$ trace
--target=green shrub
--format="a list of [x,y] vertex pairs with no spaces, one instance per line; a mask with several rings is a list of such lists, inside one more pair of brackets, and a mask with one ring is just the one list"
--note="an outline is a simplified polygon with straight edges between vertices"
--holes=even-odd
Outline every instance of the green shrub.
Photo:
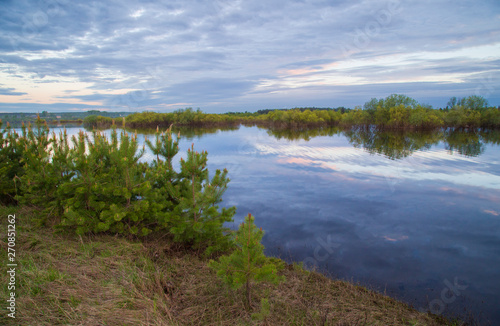
[[[196,153],[193,146],[188,151],[187,160],[181,160],[181,172],[173,170],[172,160],[178,151],[178,140],[174,140],[170,129],[165,133],[156,132],[155,142],[145,141],[157,158],[151,163],[139,162],[146,148],[138,149],[137,134],[130,135],[123,130],[120,134],[113,128],[109,140],[102,132],[94,131],[91,137],[82,131],[71,138],[71,145],[65,131],[51,136],[46,125],[40,120],[36,128],[24,128],[22,137],[7,131],[1,133],[2,148],[0,154],[6,157],[9,164],[1,164],[0,169],[11,174],[19,172],[21,176],[17,178],[19,185],[17,198],[22,204],[40,207],[46,211],[48,216],[61,216],[60,228],[74,231],[78,234],[106,232],[143,236],[155,231],[170,233],[175,240],[198,249],[205,249],[207,254],[217,250],[226,250],[232,245],[223,223],[232,221],[235,207],[219,209],[218,205],[228,185],[227,170],[217,170],[211,180],[207,172],[207,152]],[[4,192],[12,197],[16,189],[12,189],[11,178],[4,175],[1,182],[7,185]],[[20,155],[21,166],[13,170],[11,156]]]
[[[0,131],[0,177],[1,175],[0,184],[0,203],[5,204],[17,204],[16,193],[20,193],[16,186],[18,178],[24,176],[24,164],[22,162],[25,152],[25,148],[23,145],[22,138],[14,131],[12,129],[8,123],[7,124],[6,128]],[[2,122],[0,119],[0,129],[2,126]],[[24,125],[23,128],[25,130]]]
[[[49,216],[55,214],[60,211],[56,204],[58,202],[57,193],[58,188],[68,177],[64,172],[66,168],[64,158],[59,151],[65,146],[58,144],[56,136],[50,137],[49,129],[46,122],[38,118],[33,129],[30,124],[27,128],[23,128],[23,134],[20,145],[24,147],[24,153],[20,161],[24,166],[24,174],[20,179],[20,193],[17,197],[22,204],[27,205],[42,207]],[[57,155],[54,155],[57,150]]]
[[114,124],[114,119],[107,117],[95,115],[90,115],[86,117],[85,117],[83,121],[84,127],[91,128],[108,128]]
[[276,284],[283,281],[283,277],[277,275],[277,267],[270,258],[266,257],[263,252],[264,246],[260,243],[263,236],[264,232],[256,227],[254,223],[254,218],[250,213],[245,219],[245,223],[241,224],[235,235],[236,250],[230,255],[220,257],[218,262],[211,260],[208,266],[214,269],[221,280],[232,288],[237,289],[245,285],[246,298],[248,306],[251,307],[251,288],[253,282],[260,282],[267,281]]

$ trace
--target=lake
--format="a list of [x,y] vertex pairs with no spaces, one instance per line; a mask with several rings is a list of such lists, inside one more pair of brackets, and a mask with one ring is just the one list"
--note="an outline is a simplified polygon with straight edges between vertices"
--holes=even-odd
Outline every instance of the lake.
[[[265,230],[263,241],[268,255],[278,256],[288,261],[302,262],[308,269],[315,269],[333,277],[353,281],[402,300],[421,310],[429,310],[434,313],[474,318],[482,324],[500,325],[500,233],[500,133],[456,132],[448,130],[423,133],[379,132],[363,129],[343,131],[334,128],[302,132],[292,131],[276,131],[244,126],[230,130],[181,130],[180,154],[173,161],[179,162],[193,142],[196,150],[207,150],[211,175],[217,169],[228,168],[231,180],[223,202],[224,206],[236,206],[238,210],[231,228],[236,228],[248,213],[254,214],[256,224]],[[143,144],[146,134],[140,132],[139,139]],[[147,151],[142,160],[153,160]],[[79,128],[69,128],[69,134],[75,134]]]

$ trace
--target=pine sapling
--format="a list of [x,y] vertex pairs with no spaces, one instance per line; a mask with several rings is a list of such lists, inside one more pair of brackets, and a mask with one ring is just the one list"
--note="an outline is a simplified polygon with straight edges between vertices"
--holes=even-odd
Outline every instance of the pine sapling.
[[250,213],[236,232],[235,243],[237,248],[230,256],[221,256],[218,262],[211,260],[208,265],[215,270],[219,278],[233,289],[237,289],[245,285],[246,299],[249,309],[251,305],[251,293],[252,283],[256,283],[265,281],[277,284],[285,279],[277,275],[277,267],[263,252],[264,247],[260,242],[263,236],[264,232],[256,227],[254,223],[254,218]]

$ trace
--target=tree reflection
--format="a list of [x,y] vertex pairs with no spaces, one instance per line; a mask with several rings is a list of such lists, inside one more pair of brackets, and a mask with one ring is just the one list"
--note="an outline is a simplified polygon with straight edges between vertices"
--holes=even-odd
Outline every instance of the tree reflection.
[[445,147],[451,155],[455,152],[457,152],[462,155],[470,157],[474,157],[479,155],[484,152],[485,146],[481,139],[479,132],[474,130],[463,131],[457,130],[448,130],[444,132],[445,143]]
[[[500,145],[500,130],[496,129],[485,130],[473,129],[458,129],[410,130],[381,130],[375,127],[359,126],[351,128],[343,128],[338,126],[317,128],[269,128],[258,126],[259,129],[266,129],[269,136],[274,137],[279,140],[283,139],[291,141],[303,140],[308,141],[315,137],[325,136],[344,135],[353,147],[366,149],[369,153],[382,155],[394,160],[411,156],[414,152],[428,150],[433,146],[443,142],[446,149],[450,155],[457,154],[472,157],[480,155],[484,152],[486,144]],[[174,134],[180,132],[181,136],[187,139],[200,138],[207,134],[213,134],[221,131],[238,130],[240,125],[223,127],[173,127]],[[126,129],[131,132],[138,132],[145,135],[154,134],[156,129]]]
[[207,134],[215,134],[221,131],[232,131],[237,130],[241,127],[238,125],[236,126],[213,127],[205,127],[201,128],[197,127],[181,127],[173,128],[174,133],[180,132],[180,135],[188,140],[196,138],[198,139]]
[[372,128],[354,128],[343,132],[351,144],[357,148],[363,148],[373,154],[380,154],[392,159],[401,159],[412,155],[415,151],[422,150],[426,150],[430,149],[432,145],[438,144],[442,137],[442,132],[438,131],[383,131]]
[[304,140],[308,141],[314,137],[323,136],[331,136],[336,135],[341,133],[341,129],[337,127],[325,127],[323,128],[305,128],[301,129],[289,128],[271,128],[266,132],[271,136],[273,136],[278,139],[295,140]]
[[500,145],[500,130],[448,129],[439,129],[428,131],[410,131],[380,130],[376,128],[364,127],[358,127],[343,129],[336,127],[330,127],[328,128],[293,129],[287,128],[269,129],[268,134],[279,139],[284,139],[293,141],[300,140],[304,140],[308,141],[314,137],[323,136],[344,135],[352,145],[357,148],[362,148],[370,153],[383,155],[391,159],[401,159],[410,156],[417,151],[429,150],[432,146],[443,142],[446,149],[451,155],[456,154],[472,157],[480,155],[484,152],[486,144]]
[[[189,140],[191,139],[203,137],[204,135],[211,134],[215,134],[220,131],[226,131],[237,130],[241,127],[239,125],[235,126],[219,127],[183,127],[185,126],[177,127],[174,125],[172,128],[172,132],[175,134],[180,133],[180,136]],[[150,135],[154,135],[156,132],[156,128],[125,128],[125,130],[132,133],[136,132],[147,136]],[[160,132],[168,128],[162,127],[164,128],[160,128]]]
[[498,129],[491,129],[489,130],[484,130],[480,132],[480,136],[483,142],[487,144],[500,145],[500,130]]

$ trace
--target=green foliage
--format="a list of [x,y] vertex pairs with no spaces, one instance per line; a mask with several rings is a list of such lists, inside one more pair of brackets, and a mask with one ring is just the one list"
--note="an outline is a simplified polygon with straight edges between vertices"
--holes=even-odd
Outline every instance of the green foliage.
[[403,104],[398,105],[390,108],[389,111],[389,121],[388,125],[394,129],[404,129],[408,127],[409,118],[411,109],[411,107],[408,107]]
[[151,232],[150,228],[149,201],[146,197],[151,185],[145,178],[145,172],[147,165],[138,162],[144,150],[138,152],[137,137],[122,132],[119,140],[117,131],[113,129],[110,141],[99,132],[93,132],[93,142],[82,131],[77,137],[73,137],[73,150],[70,157],[72,178],[60,186],[60,194],[64,211],[62,226],[74,228],[78,234],[83,234],[89,232],[102,232],[109,231],[114,233],[135,234],[145,235]]
[[416,100],[405,95],[401,94],[392,94],[385,99],[381,100],[382,106],[388,109],[401,106],[415,108],[418,104]]
[[386,98],[378,100],[374,98],[364,104],[365,111],[369,113],[369,121],[380,129],[430,129],[442,126],[442,121],[436,113],[430,107],[418,104],[416,100],[401,94],[392,94]]
[[377,100],[376,98],[372,98],[372,99],[364,104],[363,108],[369,112],[375,112],[379,106],[382,107],[383,105],[383,100]]
[[[24,158],[25,148],[23,145],[22,138],[14,131],[12,129],[8,123],[7,124],[6,128],[0,131],[0,177],[1,175],[0,184],[0,203],[5,204],[16,204],[17,200],[15,199],[17,190],[16,184],[17,178],[24,176],[24,165],[22,161],[23,156]],[[0,129],[2,125],[2,121],[0,119]]]
[[262,298],[261,301],[261,305],[260,310],[258,313],[254,313],[251,315],[252,319],[253,320],[264,321],[270,314],[270,306],[269,302],[267,298]]
[[410,113],[408,121],[408,125],[416,129],[431,129],[439,127],[443,125],[443,121],[442,119],[435,110],[419,105],[414,109],[410,110]]
[[[418,104],[415,100],[400,94],[394,94],[386,98],[378,100],[374,98],[364,104],[365,111],[370,115],[369,121],[380,129],[433,129],[441,127],[470,128],[486,127],[491,128],[500,126],[500,117],[499,110],[495,108],[487,108],[487,100],[479,96],[474,95],[466,98],[459,99],[452,97],[448,103],[449,110],[442,111],[438,110],[434,110],[429,106]],[[366,117],[357,116],[351,118],[349,125],[362,125],[366,123]]]
[[291,110],[275,110],[270,112],[263,116],[263,120],[275,127],[288,128],[297,128],[303,126],[317,126],[337,122],[340,120],[340,116],[334,114],[330,114],[331,111],[318,110],[312,111],[308,109],[304,110],[296,109]]
[[226,250],[232,245],[227,235],[227,229],[222,226],[226,222],[230,222],[235,212],[235,207],[219,209],[218,204],[222,201],[222,197],[230,180],[227,176],[228,171],[216,170],[212,179],[208,178],[207,159],[208,153],[204,151],[200,153],[194,150],[194,143],[188,151],[186,160],[181,159],[181,172],[175,172],[172,166],[172,160],[178,151],[178,139],[174,141],[170,127],[165,134],[157,131],[154,142],[147,140],[146,143],[156,157],[156,161],[152,165],[152,169],[148,173],[148,177],[153,183],[153,192],[151,196],[155,198],[155,204],[163,205],[162,211],[164,214],[158,218],[174,237],[175,241],[186,243],[196,248],[206,247],[207,254],[217,250]]
[[101,115],[90,115],[86,117],[85,117],[83,121],[84,126],[88,128],[107,128],[114,124],[114,119],[113,119],[109,117],[105,117]]
[[[387,97],[379,99],[373,98],[364,104],[363,110],[359,106],[353,110],[342,107],[334,108],[317,108],[313,107],[271,110],[267,109],[254,112],[230,112],[223,114],[207,114],[198,109],[186,108],[167,113],[158,113],[149,111],[129,114],[125,112],[112,113],[108,112],[90,111],[79,113],[58,113],[57,117],[54,113],[46,113],[48,122],[62,122],[68,119],[75,122],[77,117],[84,118],[84,126],[88,128],[107,128],[115,124],[132,128],[166,128],[172,125],[176,127],[231,127],[235,128],[242,124],[247,125],[256,125],[283,129],[288,128],[298,129],[341,125],[349,127],[354,126],[375,126],[379,129],[433,129],[442,127],[465,128],[500,128],[500,116],[499,109],[492,107],[488,107],[488,102],[485,98],[475,95],[462,98],[453,97],[449,100],[446,108],[437,110],[427,105],[420,104],[414,99],[403,94],[393,94]],[[0,114],[1,117],[17,122],[32,120],[32,114]]]
[[481,114],[481,127],[488,128],[492,128],[499,127],[500,125],[500,109],[490,108],[486,109],[480,110]]
[[448,105],[449,109],[444,117],[445,122],[447,126],[457,128],[479,128],[477,127],[494,128],[500,126],[500,111],[496,108],[488,108],[488,101],[481,96],[473,95],[465,98],[458,98],[454,97],[450,98]]
[[182,126],[203,126],[207,127],[216,126],[222,126],[238,124],[245,121],[245,117],[241,115],[229,114],[209,114],[203,113],[199,108],[195,111],[191,108],[187,108],[168,113],[157,113],[148,111],[146,112],[132,114],[126,117],[126,126],[131,128],[160,127],[166,127],[171,125]]
[[481,114],[480,112],[465,108],[461,106],[456,106],[449,111],[445,118],[446,125],[456,128],[460,128],[479,127],[481,123]]
[[[21,146],[24,146],[24,153],[21,162],[24,166],[24,174],[20,179],[20,194],[16,197],[22,204],[43,207],[45,211],[49,215],[57,211],[57,191],[59,186],[68,176],[63,174],[65,167],[64,157],[58,152],[64,147],[58,146],[55,134],[51,139],[47,123],[39,118],[34,130],[30,124],[27,129],[23,127],[23,136],[21,139]],[[52,157],[56,150],[58,155]]]
[[[402,94],[393,94],[385,98],[379,99],[373,98],[364,104],[364,110],[360,106],[352,110],[341,107],[334,109],[302,108],[271,110],[260,110],[254,113],[241,113],[231,112],[224,114],[207,114],[198,109],[187,108],[168,113],[145,112],[132,114],[126,117],[126,125],[131,128],[146,127],[188,126],[193,127],[236,126],[240,124],[255,124],[270,127],[274,129],[298,129],[339,125],[348,127],[355,126],[375,126],[380,129],[432,129],[443,127],[475,128],[480,127],[500,127],[500,119],[497,108],[488,108],[486,99],[475,95],[460,99],[452,98],[447,104],[452,108],[451,112],[435,110],[427,105],[420,104],[414,99]],[[453,110],[463,110],[458,112]]]
[[163,156],[166,160],[169,166],[172,167],[172,160],[174,156],[178,153],[179,149],[178,144],[178,140],[173,141],[172,136],[171,125],[168,130],[164,133],[159,133],[158,127],[155,136],[155,141],[153,144],[150,140],[146,139],[146,143],[157,159],[156,163],[160,162],[160,156]]
[[452,97],[448,102],[448,106],[451,108],[461,107],[466,109],[477,110],[483,109],[487,108],[488,104],[487,100],[481,96],[476,95],[472,95],[465,98],[460,98]]
[[179,200],[173,210],[172,221],[173,226],[170,230],[175,240],[183,242],[192,243],[194,247],[198,247],[200,243],[208,244],[208,255],[214,250],[226,250],[231,246],[228,237],[224,235],[228,230],[223,227],[224,222],[231,222],[236,208],[222,208],[219,213],[217,204],[221,202],[229,180],[227,176],[228,171],[216,170],[215,175],[210,180],[206,166],[207,162],[207,152],[194,152],[194,144],[188,151],[186,160],[181,159],[181,171],[173,185],[171,195]]
[[[232,245],[223,223],[231,221],[235,211],[234,207],[219,209],[218,205],[228,185],[227,170],[217,170],[211,179],[207,169],[207,152],[196,153],[193,146],[188,151],[187,160],[181,160],[181,172],[174,171],[172,161],[179,149],[178,140],[174,140],[170,129],[163,133],[157,131],[154,142],[146,142],[156,156],[156,160],[150,163],[139,162],[146,148],[138,149],[137,134],[130,135],[124,131],[120,133],[113,129],[109,138],[99,131],[93,131],[92,137],[82,131],[69,140],[66,131],[50,136],[46,123],[39,118],[36,128],[23,128],[22,137],[8,130],[1,133],[2,147],[0,153],[5,159],[0,166],[4,172],[1,181],[5,186],[1,195],[13,197],[17,190],[17,198],[21,204],[40,207],[50,216],[61,217],[60,228],[73,230],[78,234],[106,232],[143,236],[155,231],[170,233],[175,240],[198,249],[205,249],[207,254],[217,250],[227,250]],[[18,182],[20,189],[15,189],[14,176]],[[12,164],[20,161],[20,165]]]
[[343,114],[340,123],[345,126],[352,126],[356,125],[363,126],[367,125],[366,126],[370,124],[370,117],[368,111],[365,111],[359,108],[350,111]]
[[[112,118],[117,118],[119,119],[129,114],[129,112],[110,112],[104,111],[93,110],[89,111],[82,111],[60,112],[53,112],[43,111],[40,115],[48,124],[71,123],[83,123],[83,119],[90,115]],[[14,113],[0,113],[0,118],[5,122],[9,122],[12,126],[17,128],[20,127],[22,123],[26,124],[31,123],[33,126],[36,122],[39,116],[33,113],[16,112]]]
[[261,282],[265,281],[277,284],[285,279],[277,275],[277,266],[267,257],[263,254],[263,246],[260,242],[263,236],[264,232],[256,227],[254,223],[254,217],[249,214],[236,232],[235,241],[237,247],[231,255],[220,257],[218,262],[211,260],[208,265],[214,269],[221,280],[232,288],[237,289],[245,285],[246,297],[249,308],[251,304],[251,287],[253,282]]

